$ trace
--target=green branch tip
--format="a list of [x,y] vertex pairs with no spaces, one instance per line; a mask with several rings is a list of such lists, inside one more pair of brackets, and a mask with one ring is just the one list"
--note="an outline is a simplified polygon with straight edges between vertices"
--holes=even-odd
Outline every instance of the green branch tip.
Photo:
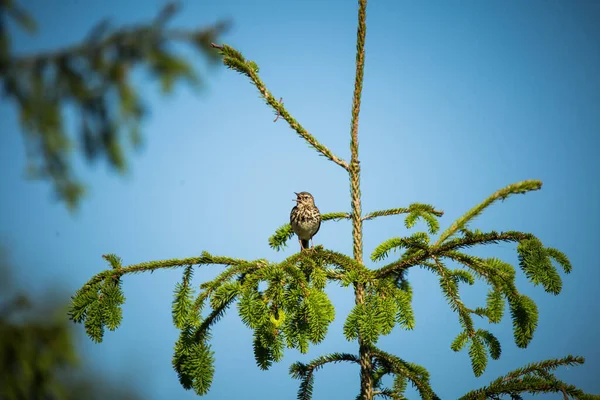
[[470,210],[456,221],[445,231],[441,234],[436,244],[437,245],[442,243],[461,229],[464,229],[468,223],[477,216],[480,215],[482,211],[493,203],[498,200],[504,200],[514,194],[525,194],[526,192],[538,190],[542,188],[542,182],[538,180],[527,180],[509,185],[504,188],[497,191],[481,203]]
[[461,397],[460,400],[498,399],[504,396],[509,396],[512,398],[521,398],[521,394],[528,393],[532,394],[549,393],[558,393],[562,395],[564,399],[572,398],[575,399],[600,399],[600,396],[586,393],[582,390],[559,380],[552,372],[559,367],[564,366],[577,366],[583,364],[585,360],[583,357],[575,357],[570,355],[561,359],[553,359],[532,363],[512,371],[507,374],[496,379],[488,385],[476,390],[469,392]]
[[369,213],[362,217],[362,220],[366,221],[378,217],[395,215],[414,212],[418,212],[430,214],[434,216],[439,217],[443,216],[444,212],[436,209],[432,206],[427,204],[417,203],[412,203],[409,207],[405,208],[395,208],[383,210],[376,211]]
[[306,364],[299,362],[294,363],[290,366],[289,373],[294,379],[298,379],[302,381],[298,392],[297,398],[301,400],[310,400],[312,397],[314,382],[314,372],[321,368],[328,363],[351,362],[356,363],[360,363],[360,359],[356,355],[345,353],[334,353],[322,356]]

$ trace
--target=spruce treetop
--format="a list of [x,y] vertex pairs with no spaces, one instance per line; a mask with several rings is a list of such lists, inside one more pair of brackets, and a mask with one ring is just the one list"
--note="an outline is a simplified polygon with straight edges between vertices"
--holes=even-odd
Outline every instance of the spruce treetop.
[[[410,268],[422,268],[438,277],[439,287],[462,329],[449,346],[454,351],[467,351],[473,374],[480,377],[489,362],[502,356],[502,344],[486,327],[487,323],[496,325],[508,314],[512,322],[514,341],[518,347],[526,348],[532,340],[538,324],[538,309],[533,300],[520,292],[515,282],[518,267],[531,283],[556,296],[562,290],[562,276],[571,272],[572,267],[566,255],[557,249],[546,246],[532,233],[515,231],[484,232],[472,227],[474,219],[496,201],[542,189],[539,180],[526,180],[509,185],[495,192],[444,228],[439,221],[444,212],[434,205],[415,203],[396,208],[363,213],[361,203],[359,145],[359,122],[365,58],[367,0],[359,0],[355,81],[351,113],[350,158],[345,160],[323,144],[294,118],[260,78],[258,64],[227,44],[211,44],[226,66],[250,80],[266,104],[273,109],[276,120],[282,120],[316,152],[347,172],[350,186],[350,209],[322,214],[322,221],[327,224],[346,219],[352,222],[353,256],[330,250],[323,246],[293,254],[279,263],[265,259],[249,260],[215,255],[205,252],[196,257],[124,265],[118,256],[110,254],[104,256],[110,268],[94,276],[73,295],[69,316],[74,321],[83,324],[89,338],[101,343],[106,330],[113,330],[120,326],[125,298],[121,285],[125,275],[169,268],[182,270],[181,282],[176,285],[172,305],[173,324],[181,331],[174,350],[172,363],[182,386],[203,395],[209,392],[215,372],[213,352],[211,348],[211,331],[227,311],[234,306],[242,322],[252,331],[254,355],[258,368],[265,369],[282,360],[286,348],[308,353],[311,345],[323,342],[336,313],[326,291],[327,283],[336,283],[353,291],[356,304],[344,321],[343,330],[346,340],[357,343],[358,353],[332,353],[319,356],[309,363],[294,362],[290,368],[291,377],[299,380],[298,400],[312,398],[316,372],[327,364],[346,362],[356,364],[360,371],[360,390],[356,398],[367,400],[376,398],[405,399],[405,391],[409,382],[423,399],[439,399],[426,368],[377,347],[380,336],[392,334],[394,328],[414,329],[415,318],[412,302],[413,289],[406,273]],[[565,398],[586,399],[599,398],[558,379],[553,372],[559,367],[583,364],[584,358],[569,355],[563,358],[542,361],[524,366],[464,395],[461,399],[520,399],[524,393],[558,393]],[[406,229],[414,229],[419,220],[428,228],[404,237],[392,237],[379,244],[368,257],[378,265],[368,269],[363,262],[363,222],[398,215],[402,216]],[[518,265],[514,266],[497,258],[484,258],[467,254],[470,248],[499,243],[514,243],[519,257]],[[461,298],[461,285],[487,284],[488,293],[484,306],[466,304]],[[283,223],[267,241],[276,252],[284,248],[293,235],[292,226]],[[216,278],[196,286],[192,285],[194,270],[218,264],[224,268]],[[384,384],[385,376],[392,376],[391,387]]]

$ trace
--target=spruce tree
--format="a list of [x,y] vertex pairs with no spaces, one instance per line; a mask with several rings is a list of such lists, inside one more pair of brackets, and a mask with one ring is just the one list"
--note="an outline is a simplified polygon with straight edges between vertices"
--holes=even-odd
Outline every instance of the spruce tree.
[[[540,285],[550,294],[559,294],[563,284],[558,268],[568,275],[572,267],[566,255],[554,248],[545,246],[533,233],[515,231],[485,232],[469,227],[470,222],[492,204],[515,195],[542,189],[539,180],[527,180],[509,185],[492,194],[439,233],[442,211],[429,204],[414,203],[405,207],[362,213],[361,203],[358,129],[364,66],[367,0],[359,0],[355,83],[351,118],[350,161],[342,159],[321,143],[290,115],[279,98],[271,93],[260,78],[258,65],[230,46],[213,44],[227,67],[247,77],[258,90],[262,98],[274,111],[277,119],[282,119],[315,150],[348,173],[350,184],[350,212],[324,213],[323,221],[352,220],[353,257],[320,246],[294,254],[278,263],[264,259],[248,260],[213,255],[205,251],[198,257],[154,261],[125,266],[115,254],[103,255],[111,268],[95,275],[73,296],[69,315],[73,321],[84,324],[87,333],[94,342],[102,341],[105,330],[116,330],[122,319],[121,306],[126,300],[120,284],[125,275],[167,268],[182,269],[181,283],[177,284],[172,305],[173,324],[180,330],[172,361],[182,386],[202,395],[209,391],[214,373],[214,360],[210,345],[211,329],[234,304],[243,323],[253,331],[254,357],[259,368],[266,369],[282,359],[286,346],[307,354],[310,345],[323,341],[334,318],[334,308],[325,289],[331,281],[353,290],[356,303],[344,322],[344,337],[358,345],[357,354],[335,353],[320,356],[308,363],[295,362],[290,368],[291,377],[299,380],[298,400],[312,398],[315,373],[326,364],[344,362],[357,364],[360,370],[360,399],[369,400],[377,397],[403,400],[408,383],[414,386],[423,399],[440,399],[430,384],[428,369],[377,348],[378,338],[391,333],[395,326],[409,330],[415,326],[411,285],[406,272],[413,267],[424,268],[439,278],[439,286],[451,309],[456,313],[462,329],[450,346],[455,351],[467,350],[475,377],[484,373],[489,358],[499,359],[502,345],[492,333],[476,324],[474,315],[495,324],[502,320],[507,302],[516,345],[525,349],[532,340],[538,321],[538,309],[532,299],[519,292],[515,282],[516,267],[497,258],[485,258],[469,255],[465,251],[476,246],[503,243],[515,244],[519,257],[518,266],[533,285]],[[558,367],[583,364],[583,357],[567,355],[563,358],[546,360],[524,366],[496,379],[488,385],[465,394],[461,399],[520,399],[524,393],[557,393],[565,398],[586,399],[599,398],[558,379],[553,373]],[[382,264],[375,269],[367,268],[363,261],[363,221],[403,214],[406,228],[413,228],[419,219],[426,223],[428,231],[388,239],[375,248],[369,259]],[[485,306],[472,308],[460,299],[460,284],[473,285],[477,279],[489,287]],[[191,284],[194,269],[210,264],[224,265],[224,271],[213,280],[202,283],[197,291]],[[272,248],[280,251],[293,236],[291,225],[285,223],[268,240]],[[388,375],[394,378],[392,385],[385,388],[382,379]]]

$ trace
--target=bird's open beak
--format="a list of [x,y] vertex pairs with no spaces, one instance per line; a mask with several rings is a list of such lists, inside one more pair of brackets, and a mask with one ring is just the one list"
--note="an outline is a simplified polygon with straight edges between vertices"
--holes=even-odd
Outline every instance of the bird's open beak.
[[[297,202],[300,200],[297,198],[293,200],[291,200]],[[297,196],[298,196],[298,193],[296,192],[293,193]]]

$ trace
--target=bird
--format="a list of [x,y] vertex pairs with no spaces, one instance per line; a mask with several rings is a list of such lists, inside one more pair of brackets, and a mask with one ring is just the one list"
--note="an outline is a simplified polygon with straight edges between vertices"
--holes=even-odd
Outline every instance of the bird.
[[290,212],[290,223],[294,232],[297,236],[301,247],[301,251],[308,249],[310,240],[313,248],[314,246],[313,237],[319,230],[321,223],[321,215],[318,208],[316,207],[313,196],[307,192],[295,193],[297,197],[294,201],[297,203]]

